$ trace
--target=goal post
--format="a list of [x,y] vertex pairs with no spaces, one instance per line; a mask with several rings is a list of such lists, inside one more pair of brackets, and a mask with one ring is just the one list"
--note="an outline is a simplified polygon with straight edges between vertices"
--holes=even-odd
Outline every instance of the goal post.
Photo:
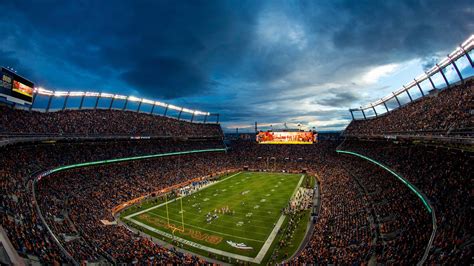
[[183,232],[184,232],[185,227],[184,224],[184,214],[183,205],[182,201],[183,197],[179,197],[180,203],[181,223],[181,226],[178,227],[171,224],[170,223],[169,211],[168,204],[170,203],[167,198],[167,194],[165,194],[165,205],[166,209],[167,225],[172,231],[174,237],[174,232],[177,230]]

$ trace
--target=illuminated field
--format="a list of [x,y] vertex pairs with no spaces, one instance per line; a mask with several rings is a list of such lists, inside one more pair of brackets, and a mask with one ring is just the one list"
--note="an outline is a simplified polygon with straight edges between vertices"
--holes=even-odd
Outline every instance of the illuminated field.
[[[268,252],[271,251],[271,245],[277,237],[277,232],[286,223],[281,211],[287,204],[297,188],[301,185],[304,178],[301,174],[269,173],[258,173],[244,172],[225,177],[218,182],[188,196],[164,202],[144,205],[122,214],[122,219],[146,232],[156,237],[170,239],[174,235],[176,240],[197,250],[218,254],[222,256],[256,263],[260,263]],[[210,222],[206,221],[206,216],[209,213],[219,216]],[[222,208],[230,210],[225,214],[214,211]],[[182,203],[184,213],[180,213]],[[184,231],[182,225],[182,218],[184,222]]]

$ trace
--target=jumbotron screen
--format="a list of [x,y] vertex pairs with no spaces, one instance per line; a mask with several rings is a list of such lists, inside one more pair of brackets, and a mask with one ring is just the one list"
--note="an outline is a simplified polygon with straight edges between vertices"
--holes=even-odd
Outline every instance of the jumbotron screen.
[[5,96],[10,100],[14,99],[18,99],[30,104],[32,103],[34,87],[35,84],[5,68],[2,68],[2,80],[0,88],[0,95]]
[[259,132],[256,137],[257,142],[260,144],[312,144],[317,142],[317,133],[311,132]]

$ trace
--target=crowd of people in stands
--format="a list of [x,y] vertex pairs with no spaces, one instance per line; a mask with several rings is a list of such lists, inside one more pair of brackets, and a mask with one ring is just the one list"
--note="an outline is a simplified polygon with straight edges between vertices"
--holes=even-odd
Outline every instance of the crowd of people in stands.
[[222,131],[218,124],[193,123],[168,117],[134,112],[130,111],[108,110],[69,110],[49,112],[18,110],[5,106],[0,106],[0,135],[33,134],[60,135],[100,136],[115,135],[169,136],[175,137],[182,136],[188,137],[189,136],[222,136]]
[[[307,172],[318,176],[321,190],[321,207],[309,241],[301,253],[292,259],[292,263],[347,264],[365,264],[371,262],[393,264],[416,264],[424,255],[432,230],[432,218],[422,200],[390,173],[369,162],[335,153],[338,142],[329,141],[311,145],[260,145],[250,141],[236,140],[231,143],[227,152],[179,155],[75,169],[52,174],[37,183],[36,202],[32,200],[32,177],[38,172],[64,165],[108,159],[188,150],[224,148],[220,126],[188,123],[173,119],[120,111],[63,111],[55,113],[40,113],[0,108],[0,133],[133,135],[138,134],[202,137],[194,140],[175,139],[80,142],[36,143],[10,145],[0,148],[0,222],[14,246],[22,256],[47,264],[68,262],[68,258],[51,237],[39,215],[38,208],[47,224],[64,248],[76,261],[151,264],[189,264],[204,263],[204,259],[161,246],[145,236],[139,235],[116,223],[111,211],[114,207],[130,200],[179,183],[225,170],[243,169],[272,171]],[[435,264],[468,264],[471,257],[472,229],[470,183],[472,179],[468,173],[474,172],[472,154],[457,150],[384,142],[367,142],[352,140],[343,142],[342,149],[358,152],[377,159],[403,175],[427,196],[436,213],[437,230],[432,247],[428,254],[428,262]],[[470,120],[461,112],[449,111],[455,118],[444,117],[444,109],[453,107],[453,101],[461,101],[459,107],[472,102],[472,84],[446,90],[376,119],[352,123],[348,130],[350,134],[376,134],[395,130],[469,128]],[[420,108],[424,110],[425,121],[411,120],[416,126],[403,124]],[[428,114],[435,106],[441,106],[439,113]],[[439,105],[442,96],[452,103]],[[389,119],[381,125],[377,119]],[[8,123],[13,120],[21,123]]]
[[437,229],[433,245],[427,260],[432,264],[469,264],[472,256],[472,251],[471,247],[473,239],[472,233],[474,226],[474,220],[470,214],[473,208],[472,197],[472,173],[474,173],[474,156],[471,152],[443,147],[425,146],[421,144],[416,145],[410,144],[399,144],[386,141],[346,141],[342,149],[357,152],[378,160],[399,173],[420,189],[427,197],[433,206],[436,214]]
[[474,81],[470,80],[465,83],[437,92],[433,93],[385,114],[365,120],[361,119],[352,121],[345,131],[345,135],[350,136],[361,136],[391,134],[443,135],[463,133],[464,134],[472,134],[474,127]]
[[[34,173],[64,165],[100,160],[150,154],[188,150],[215,148],[223,148],[222,141],[215,140],[197,141],[157,140],[139,141],[94,142],[76,143],[35,144],[7,146],[0,148],[0,221],[12,243],[20,254],[33,260],[48,264],[66,262],[67,259],[50,236],[40,218],[32,200],[31,178]],[[67,250],[74,251],[80,259],[94,259],[101,258],[97,250],[89,248],[85,240],[77,237],[77,228],[72,224],[69,216],[59,206],[55,200],[60,192],[56,191],[50,191],[55,194],[50,197],[42,197],[38,194],[40,206],[52,206],[46,210],[45,216],[53,231],[60,233],[62,239],[70,240],[66,246]],[[86,187],[87,183],[78,181],[77,185]],[[183,160],[183,165],[190,163]],[[150,240],[140,240],[148,243]],[[53,220],[48,219],[54,216]],[[162,257],[158,256],[157,261]],[[130,253],[132,258],[134,253]]]

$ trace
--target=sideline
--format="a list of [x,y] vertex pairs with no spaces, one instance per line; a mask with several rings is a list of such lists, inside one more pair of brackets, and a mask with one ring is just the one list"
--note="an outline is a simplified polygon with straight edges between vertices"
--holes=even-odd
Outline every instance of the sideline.
[[[147,225],[134,219],[132,219],[134,215],[133,214],[123,218],[146,229],[168,238],[173,239],[184,244],[206,251],[223,256],[229,257],[240,260],[249,262],[254,263],[260,264],[269,250],[281,227],[286,218],[286,215],[282,214],[278,220],[275,226],[255,258],[250,257],[236,254],[202,245],[189,240],[184,239],[162,231],[155,228]],[[301,185],[304,179],[305,175],[301,175],[300,179],[292,194],[291,198],[295,195],[298,189]],[[209,185],[206,188],[212,185],[220,182],[242,173],[243,172],[238,173],[219,181]],[[139,212],[143,213],[151,209],[157,208],[158,205]],[[170,202],[169,200],[168,202],[162,203],[159,205],[162,206]],[[180,199],[177,198],[173,200]]]
[[163,206],[167,204],[171,203],[177,200],[193,194],[204,189],[212,186],[216,184],[231,178],[238,175],[242,173],[243,172],[239,172],[237,173],[232,175],[216,182],[210,184],[202,187],[199,189],[195,191],[194,191],[188,195],[179,197],[162,203],[141,211],[131,214],[125,217],[124,218],[124,219],[128,219],[133,218],[133,217],[149,211]]

